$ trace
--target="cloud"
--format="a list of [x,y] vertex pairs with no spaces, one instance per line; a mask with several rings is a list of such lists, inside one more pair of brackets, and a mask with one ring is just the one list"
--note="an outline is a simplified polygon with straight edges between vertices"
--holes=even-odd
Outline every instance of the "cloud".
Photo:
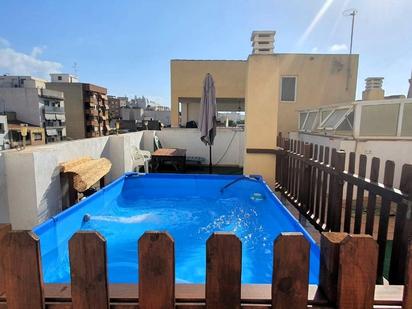
[[348,50],[348,46],[345,44],[333,44],[333,45],[329,47],[329,51],[332,52],[341,52],[346,51]]
[[313,53],[317,53],[319,51],[318,47],[313,47],[315,48],[312,48],[311,52]]
[[298,41],[298,46],[301,46],[305,42],[307,38],[311,33],[318,23],[322,18],[329,8],[334,1],[335,0],[326,0],[323,5],[318,12],[311,22],[310,24]]
[[48,78],[50,73],[55,72],[60,72],[63,67],[61,63],[39,59],[45,48],[45,46],[41,47],[37,46],[33,47],[32,52],[29,54],[19,52],[13,49],[8,41],[0,37],[0,70],[6,73],[14,75],[30,75],[43,78]]

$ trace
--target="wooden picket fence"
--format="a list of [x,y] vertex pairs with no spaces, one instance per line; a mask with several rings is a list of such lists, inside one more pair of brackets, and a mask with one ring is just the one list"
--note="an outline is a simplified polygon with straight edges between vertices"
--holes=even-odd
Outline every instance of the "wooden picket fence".
[[[302,141],[284,138],[280,135],[277,140],[278,148],[275,152],[276,156],[276,189],[291,203],[321,232],[328,231],[375,235],[379,247],[378,264],[378,283],[382,281],[391,205],[396,205],[396,214],[388,282],[392,284],[403,284],[405,280],[406,259],[409,242],[412,238],[412,165],[405,164],[402,169],[401,181],[399,190],[393,187],[395,163],[389,160],[385,162],[383,183],[378,182],[380,163],[380,159],[375,157],[371,161],[370,177],[366,178],[367,157],[361,154],[358,160],[358,173],[355,175],[355,165],[356,155],[352,151],[349,155],[348,163],[345,167],[345,152],[320,145],[309,144]],[[381,203],[377,208],[377,201]],[[353,195],[356,187],[356,196]]]
[[241,284],[242,258],[242,242],[232,233],[214,233],[206,242],[206,284],[175,284],[175,252],[174,241],[167,232],[146,232],[138,242],[139,284],[108,284],[106,242],[104,238],[96,232],[78,232],[69,240],[69,255],[71,271],[71,285],[59,284],[44,284],[42,278],[40,243],[38,237],[29,231],[10,231],[10,225],[0,225],[0,308],[129,308],[170,308],[193,309],[207,308],[219,309],[236,308],[251,309],[274,308],[346,308],[371,308],[379,305],[388,308],[412,308],[412,246],[409,247],[407,279],[404,285],[383,286],[375,285],[378,259],[378,247],[376,242],[370,235],[349,235],[345,233],[323,233],[321,241],[321,252],[319,285],[308,285],[310,244],[301,233],[283,233],[274,241],[273,274],[272,284],[255,285],[251,284]]

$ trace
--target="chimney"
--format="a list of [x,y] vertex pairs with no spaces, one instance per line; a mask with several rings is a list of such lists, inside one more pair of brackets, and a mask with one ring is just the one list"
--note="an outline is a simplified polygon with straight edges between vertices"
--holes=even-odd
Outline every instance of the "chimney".
[[412,71],[411,73],[411,78],[409,80],[409,90],[407,96],[407,98],[412,98]]
[[252,48],[252,54],[273,54],[274,50],[274,37],[276,32],[274,31],[253,31],[251,36]]
[[362,100],[383,100],[384,98],[384,91],[382,87],[384,77],[370,77],[365,79],[366,83],[365,89],[362,93]]

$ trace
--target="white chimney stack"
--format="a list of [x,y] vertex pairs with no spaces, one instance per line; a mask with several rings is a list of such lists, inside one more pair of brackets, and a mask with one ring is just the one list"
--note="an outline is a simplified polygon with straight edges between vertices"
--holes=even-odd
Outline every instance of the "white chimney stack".
[[362,94],[362,100],[379,100],[384,99],[384,91],[382,87],[383,83],[383,77],[370,77],[365,79],[366,83],[365,89]]
[[274,31],[253,31],[251,36],[252,48],[253,46],[252,54],[273,54],[274,50],[274,37],[276,32]]

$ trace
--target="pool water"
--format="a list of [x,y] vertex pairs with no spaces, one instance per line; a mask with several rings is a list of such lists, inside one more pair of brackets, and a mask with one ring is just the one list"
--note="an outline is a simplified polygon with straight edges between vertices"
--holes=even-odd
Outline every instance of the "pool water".
[[[245,179],[235,183],[221,192],[221,188],[240,176],[193,175],[152,174],[145,175],[127,174],[102,190],[66,211],[42,224],[33,230],[40,236],[44,279],[48,283],[66,283],[70,281],[68,250],[68,240],[77,230],[96,230],[107,239],[108,271],[110,283],[138,283],[137,241],[145,231],[152,230],[168,231],[175,241],[176,283],[205,283],[206,241],[214,231],[234,232],[242,242],[242,283],[270,283],[272,275],[273,251],[273,241],[282,232],[302,232],[310,243],[310,283],[318,283],[319,261],[319,248],[306,232],[273,194],[262,180],[256,181]],[[85,214],[89,220],[84,220]]]

